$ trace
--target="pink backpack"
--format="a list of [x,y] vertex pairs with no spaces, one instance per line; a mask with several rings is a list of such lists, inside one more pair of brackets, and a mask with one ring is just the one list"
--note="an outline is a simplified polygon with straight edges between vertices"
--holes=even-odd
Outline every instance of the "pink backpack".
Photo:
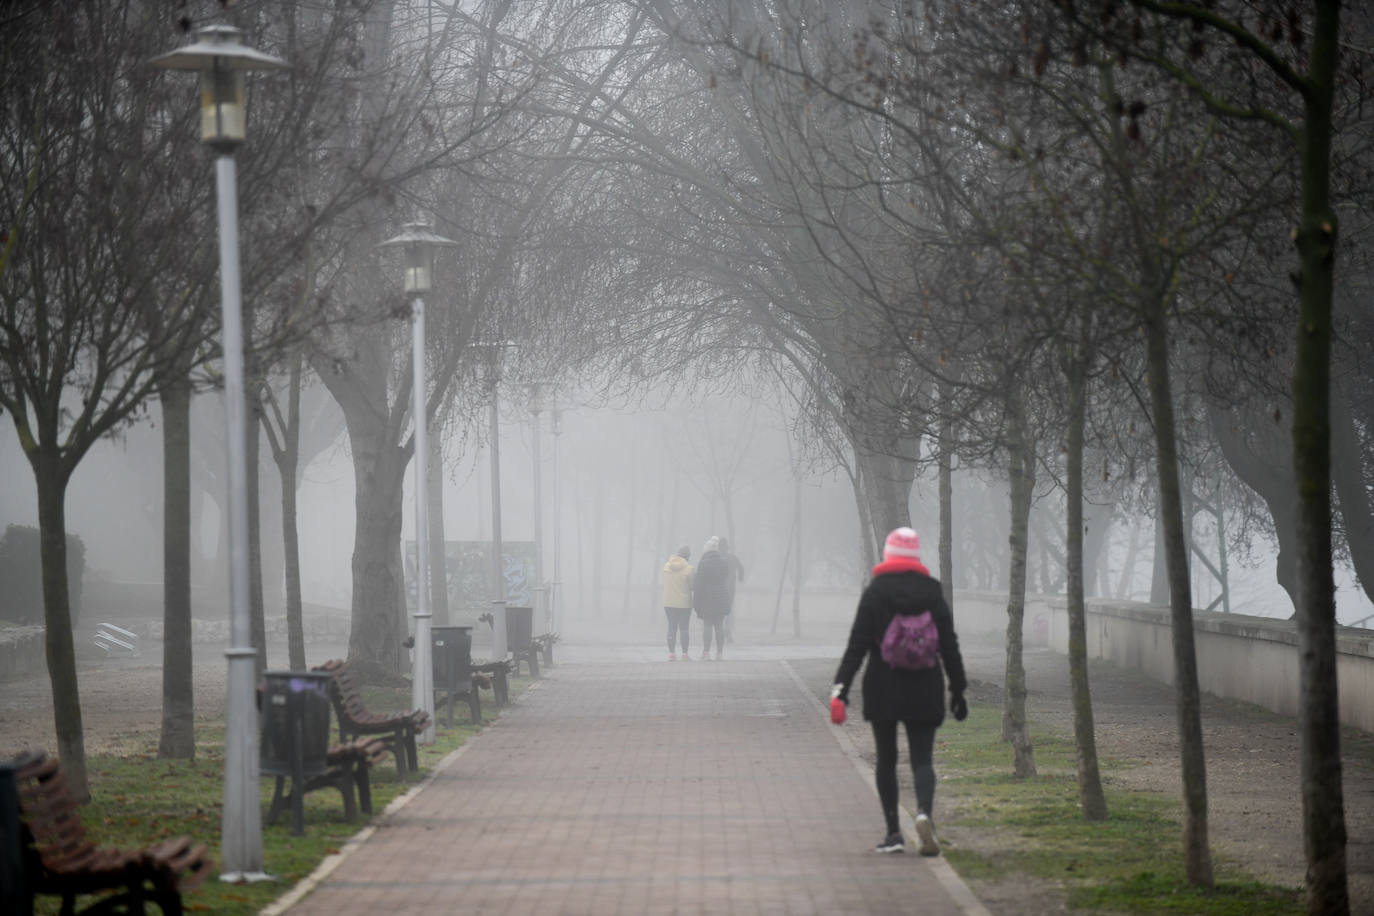
[[883,659],[894,668],[915,670],[934,668],[938,663],[939,640],[937,627],[931,613],[926,611],[919,614],[911,615],[898,613],[894,615],[885,633],[880,646],[880,653]]

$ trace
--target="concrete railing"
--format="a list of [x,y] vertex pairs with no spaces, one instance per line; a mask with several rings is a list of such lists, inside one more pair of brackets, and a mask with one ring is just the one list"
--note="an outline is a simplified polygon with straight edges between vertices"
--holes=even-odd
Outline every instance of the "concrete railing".
[[[1298,639],[1294,623],[1288,620],[1194,610],[1193,619],[1200,688],[1217,696],[1253,703],[1285,715],[1297,716],[1299,694]],[[1090,599],[1085,619],[1088,657],[1105,659],[1173,684],[1174,662],[1169,609],[1164,606]],[[1374,733],[1374,633],[1364,629],[1337,627],[1337,672],[1341,723]],[[1068,646],[1067,606],[1062,596],[1028,596],[1024,628],[1026,646],[1044,646],[1066,654]],[[956,624],[961,635],[1006,630],[1006,595],[986,592],[961,592],[956,595]]]

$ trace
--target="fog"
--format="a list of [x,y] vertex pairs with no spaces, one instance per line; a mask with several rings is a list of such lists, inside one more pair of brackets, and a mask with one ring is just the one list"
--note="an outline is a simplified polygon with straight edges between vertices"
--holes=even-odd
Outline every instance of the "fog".
[[[665,390],[645,398],[645,406],[584,406],[575,395],[558,398],[559,433],[554,435],[551,410],[539,413],[543,581],[557,579],[562,626],[574,630],[579,619],[658,619],[658,571],[669,554],[684,544],[697,556],[707,536],[727,535],[748,572],[744,587],[758,606],[790,605],[795,561],[793,475],[799,451],[780,408],[750,394],[695,399]],[[86,593],[99,602],[99,582],[152,585],[161,582],[161,440],[156,406],[147,420],[96,446],[73,476],[66,503],[68,530],[86,546]],[[353,464],[336,406],[320,396],[316,424],[327,442],[301,474],[298,506],[303,598],[308,606],[349,611],[354,521]],[[800,473],[802,584],[807,591],[857,595],[865,572],[860,563],[860,529],[849,479],[839,468],[802,468]],[[226,614],[219,481],[222,417],[215,394],[197,398],[193,453],[193,613],[200,617]],[[482,429],[444,432],[444,529],[448,541],[487,541],[491,536],[490,452],[485,440],[485,409],[478,409]],[[502,535],[507,544],[535,539],[533,421],[524,391],[504,391],[500,424]],[[1153,527],[1149,519],[1115,518],[1101,580],[1112,593],[1134,600],[1149,599]],[[956,543],[981,537],[993,552],[1005,543],[1005,484],[976,473],[956,473],[954,501]],[[1231,612],[1288,618],[1292,605],[1275,580],[1273,545],[1256,538],[1249,557],[1231,557],[1229,575]],[[0,434],[0,526],[38,524],[33,477],[8,423]],[[266,451],[261,460],[262,530],[267,614],[284,613],[279,480]],[[917,477],[910,504],[913,524],[922,535],[924,561],[938,569],[936,487],[932,476]],[[1337,615],[1341,623],[1367,625],[1374,610],[1344,567],[1337,567]],[[975,563],[955,551],[956,587],[997,587],[986,570],[1005,555],[991,553]],[[1192,574],[1195,607],[1206,607],[1221,593],[1215,578],[1195,561]],[[1034,512],[1041,521],[1062,526],[1062,501],[1057,493],[1041,492]],[[404,496],[404,538],[414,538],[414,497],[409,473]],[[1215,529],[1198,521],[1193,532],[1200,548],[1215,557]],[[1121,576],[1133,527],[1139,552],[1130,575]],[[1036,568],[1033,542],[1031,591],[1046,579]],[[160,618],[161,607],[149,606],[146,615]]]

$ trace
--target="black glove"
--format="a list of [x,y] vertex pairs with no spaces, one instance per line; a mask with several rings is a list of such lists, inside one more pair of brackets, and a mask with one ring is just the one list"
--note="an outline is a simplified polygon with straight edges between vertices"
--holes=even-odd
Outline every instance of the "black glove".
[[950,710],[953,716],[956,721],[963,721],[967,718],[968,712],[968,707],[963,692],[951,694],[950,703]]

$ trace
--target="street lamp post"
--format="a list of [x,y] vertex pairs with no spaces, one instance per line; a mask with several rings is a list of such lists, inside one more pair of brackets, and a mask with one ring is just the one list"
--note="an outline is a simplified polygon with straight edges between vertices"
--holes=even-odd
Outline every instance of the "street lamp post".
[[492,575],[492,661],[504,661],[508,653],[505,577],[503,556],[500,466],[500,433],[498,388],[500,380],[501,349],[513,345],[507,341],[473,341],[469,346],[483,354],[487,371],[486,382],[489,389],[489,434],[491,491]]
[[428,565],[429,553],[428,503],[426,489],[428,478],[427,389],[425,369],[425,332],[423,295],[432,289],[434,252],[440,247],[454,247],[458,243],[432,233],[428,224],[417,222],[405,225],[400,235],[379,244],[378,248],[401,248],[404,258],[403,289],[412,299],[412,414],[414,425],[414,481],[416,541],[416,600],[412,677],[412,707],[423,709],[428,715],[429,723],[417,739],[420,744],[431,744],[435,741],[433,677],[431,658],[432,611],[430,606]]
[[533,500],[534,565],[536,586],[535,593],[541,596],[546,632],[553,632],[551,595],[544,582],[543,548],[542,539],[543,533],[542,526],[543,510],[541,488],[542,469],[541,464],[541,426],[540,422],[542,382],[532,382],[531,387],[530,411],[532,416],[532,435],[531,444],[533,464],[532,494]]
[[554,438],[552,479],[553,491],[553,564],[551,592],[551,625],[555,633],[560,631],[561,618],[563,613],[561,587],[561,534],[559,484],[559,440],[562,429],[562,410],[554,406],[551,412],[551,428]]
[[252,645],[249,597],[246,423],[235,150],[245,140],[245,72],[286,68],[286,62],[242,45],[242,31],[228,25],[210,25],[198,31],[198,42],[153,59],[152,66],[199,72],[202,140],[215,151],[220,258],[230,542],[230,603],[231,619],[226,702],[225,774],[221,848],[221,880],[232,882],[268,880],[263,868],[255,675],[256,651]]
[[503,554],[499,440],[499,402],[498,398],[499,370],[497,366],[500,354],[493,351],[490,380],[490,437],[491,483],[493,574],[493,634],[492,661],[504,661],[508,653],[508,638],[505,608],[506,600]]

